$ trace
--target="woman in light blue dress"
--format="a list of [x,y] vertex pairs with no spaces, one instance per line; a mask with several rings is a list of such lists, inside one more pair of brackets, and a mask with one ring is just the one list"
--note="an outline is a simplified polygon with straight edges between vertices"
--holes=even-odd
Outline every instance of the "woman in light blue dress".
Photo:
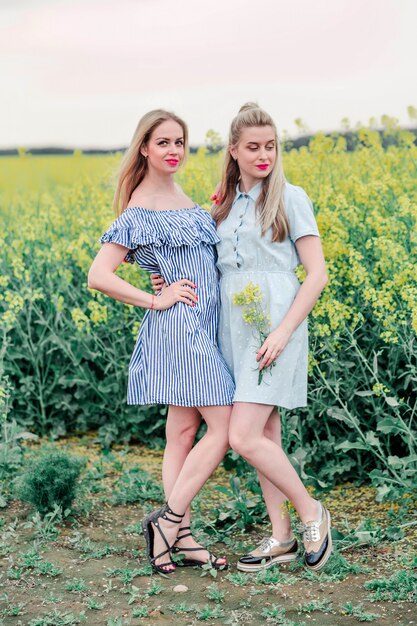
[[[221,313],[219,329],[219,345],[234,377],[236,389],[229,431],[229,441],[232,448],[257,469],[264,494],[268,494],[268,502],[291,500],[302,521],[305,565],[310,569],[319,570],[327,562],[332,550],[329,512],[322,504],[311,497],[282,449],[279,441],[273,441],[265,432],[270,422],[277,422],[276,406],[290,409],[306,405],[308,349],[307,317],[328,280],[318,231],[311,203],[304,190],[285,181],[276,128],[272,118],[254,103],[243,106],[232,122],[225,160],[223,178],[219,187],[213,212],[221,240],[217,246],[219,269],[221,273]],[[245,290],[249,283],[254,284],[262,296],[262,309],[269,319],[269,326],[262,341],[256,345],[254,327],[242,318],[242,306],[236,305],[234,296]],[[238,568],[247,571],[256,571],[264,560],[269,565],[292,553],[293,538],[289,537],[285,545],[272,535],[254,551],[239,560]],[[301,261],[306,271],[306,278],[300,287],[294,270]]]

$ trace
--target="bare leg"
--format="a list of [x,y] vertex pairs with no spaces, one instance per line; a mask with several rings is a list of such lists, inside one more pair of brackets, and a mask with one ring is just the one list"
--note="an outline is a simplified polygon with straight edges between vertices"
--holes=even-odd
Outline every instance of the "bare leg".
[[[284,542],[289,540],[292,534],[290,518],[288,513],[284,506],[287,499],[286,495],[270,481],[258,470],[257,472],[263,495],[272,527],[272,536],[279,541]],[[264,436],[281,447],[281,424],[278,412],[275,408],[271,413],[266,423],[264,430]]]
[[[193,446],[196,434],[201,422],[200,414],[196,408],[189,407],[169,406],[166,427],[166,445],[163,458],[162,473],[163,483],[166,500],[168,499],[176,480],[187,457]],[[182,521],[181,526],[189,526],[190,522],[190,509],[188,508]]]
[[[189,453],[176,480],[169,497],[169,506],[176,514],[183,514],[189,506],[192,500],[222,460],[229,446],[228,439],[229,422],[231,410],[230,406],[212,406],[198,408],[207,425],[207,432]],[[176,524],[160,518],[159,523],[161,529],[164,533],[168,542],[172,547],[176,538],[180,524]],[[158,554],[166,549],[165,544],[154,527],[154,554]],[[166,555],[156,561],[156,564],[162,563],[166,559]]]
[[[166,438],[167,442],[165,447],[162,470],[163,482],[166,499],[168,501],[176,480],[187,457],[193,446],[197,432],[201,422],[201,415],[197,409],[189,407],[169,406],[166,428]],[[185,538],[177,541],[175,545],[179,548],[202,548],[202,546],[196,542],[191,535]],[[190,526],[190,507],[188,507],[179,527],[182,528]],[[197,554],[196,558],[202,561],[208,557],[208,553],[202,551]],[[180,536],[187,534],[191,531],[186,530],[179,533]],[[217,563],[222,564],[222,559],[219,559]]]
[[233,408],[230,424],[229,438],[231,447],[259,471],[293,503],[303,523],[316,519],[318,510],[318,502],[310,496],[298,475],[280,446],[264,436],[264,429],[273,408],[272,406],[250,403],[236,402]]

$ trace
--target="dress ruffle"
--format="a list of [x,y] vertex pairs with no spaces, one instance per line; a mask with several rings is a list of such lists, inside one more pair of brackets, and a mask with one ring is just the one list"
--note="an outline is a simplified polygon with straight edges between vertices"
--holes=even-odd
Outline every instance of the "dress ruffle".
[[102,243],[111,242],[127,247],[129,251],[126,255],[125,260],[134,264],[134,251],[140,246],[154,245],[160,247],[165,245],[174,247],[185,246],[195,247],[202,243],[214,245],[220,241],[214,222],[208,211],[197,205],[192,208],[179,210],[155,211],[138,207],[131,207],[125,210],[120,217],[115,220],[110,227],[102,236],[98,242]]

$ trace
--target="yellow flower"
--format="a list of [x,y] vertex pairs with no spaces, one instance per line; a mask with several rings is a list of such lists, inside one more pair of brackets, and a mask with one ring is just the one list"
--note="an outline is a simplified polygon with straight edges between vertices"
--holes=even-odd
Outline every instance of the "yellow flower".
[[96,326],[102,323],[106,323],[108,318],[108,314],[107,307],[104,303],[104,305],[99,304],[96,300],[91,300],[88,304],[88,308],[91,312],[89,317],[92,323]]
[[80,308],[77,307],[72,309],[71,316],[79,332],[89,332],[90,328],[90,320]]

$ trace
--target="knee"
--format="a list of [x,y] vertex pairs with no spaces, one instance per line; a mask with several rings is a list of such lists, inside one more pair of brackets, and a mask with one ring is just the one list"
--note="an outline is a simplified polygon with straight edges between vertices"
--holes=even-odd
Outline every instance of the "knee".
[[245,437],[244,433],[241,433],[235,430],[231,429],[229,432],[229,445],[235,452],[241,456],[246,459],[250,457],[253,446],[251,442],[248,437]]
[[214,442],[216,448],[223,451],[225,455],[230,447],[228,430],[227,428],[221,429],[208,427],[206,435]]
[[198,426],[189,424],[180,428],[175,428],[167,429],[166,435],[167,441],[167,445],[175,445],[175,447],[183,449],[189,451],[193,446],[198,429]]

